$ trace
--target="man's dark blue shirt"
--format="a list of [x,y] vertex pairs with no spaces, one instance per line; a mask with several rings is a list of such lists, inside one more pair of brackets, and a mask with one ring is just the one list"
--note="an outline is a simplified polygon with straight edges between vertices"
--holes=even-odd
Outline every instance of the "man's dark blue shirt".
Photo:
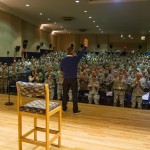
[[76,56],[68,55],[64,58],[62,59],[60,64],[61,70],[62,71],[64,75],[64,79],[69,78],[77,78],[77,67],[80,60],[83,56],[85,53],[87,49],[87,48],[88,47],[84,46],[81,52]]

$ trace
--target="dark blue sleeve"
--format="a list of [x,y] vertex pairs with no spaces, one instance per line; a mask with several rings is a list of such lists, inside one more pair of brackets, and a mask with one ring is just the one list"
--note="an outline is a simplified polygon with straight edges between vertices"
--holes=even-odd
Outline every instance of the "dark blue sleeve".
[[80,60],[84,55],[87,49],[87,46],[84,46],[82,50],[76,57],[77,60]]
[[60,70],[63,71],[62,65],[62,61],[61,59],[60,66]]

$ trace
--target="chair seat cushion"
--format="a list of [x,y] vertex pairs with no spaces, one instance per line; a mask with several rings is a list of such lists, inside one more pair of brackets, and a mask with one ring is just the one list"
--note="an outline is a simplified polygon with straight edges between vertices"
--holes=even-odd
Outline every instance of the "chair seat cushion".
[[[44,100],[35,100],[33,101],[28,103],[20,107],[20,111],[28,112],[42,114],[46,114],[46,101]],[[49,105],[49,111],[51,111],[61,105],[57,102],[50,102]]]

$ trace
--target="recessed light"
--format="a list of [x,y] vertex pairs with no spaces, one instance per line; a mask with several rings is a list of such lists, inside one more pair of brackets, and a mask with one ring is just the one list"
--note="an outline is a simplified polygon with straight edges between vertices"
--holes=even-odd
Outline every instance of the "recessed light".
[[95,27],[100,27],[98,25]]
[[49,21],[52,19],[48,18],[48,22]]
[[101,30],[101,29],[102,28],[98,29]]
[[29,7],[31,5],[27,4],[26,3],[26,7]]
[[74,2],[78,3],[81,1],[77,0]]
[[89,16],[89,20],[90,19],[93,17]]
[[83,11],[86,13],[87,13],[87,11]]
[[121,38],[123,38],[123,35],[121,35]]
[[40,15],[42,16],[43,14],[41,11]]
[[145,40],[145,36],[141,36],[141,40]]
[[131,35],[128,35],[129,38],[131,38]]
[[95,21],[92,22],[95,23]]

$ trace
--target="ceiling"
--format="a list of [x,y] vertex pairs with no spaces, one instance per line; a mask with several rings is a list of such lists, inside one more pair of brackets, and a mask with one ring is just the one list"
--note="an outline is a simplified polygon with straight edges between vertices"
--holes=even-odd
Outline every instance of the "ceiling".
[[[79,3],[76,3],[75,0],[0,0],[0,8],[13,14],[21,18],[39,26],[43,23],[43,28],[48,30],[52,30],[59,33],[80,33],[109,34],[146,34],[150,33],[150,0],[79,0]],[[66,21],[61,17],[73,17],[72,21]],[[84,29],[87,31],[79,31],[79,29]],[[27,4],[31,5],[29,7],[25,6]],[[92,17],[91,19],[88,17]],[[42,15],[39,14],[42,13]]]

